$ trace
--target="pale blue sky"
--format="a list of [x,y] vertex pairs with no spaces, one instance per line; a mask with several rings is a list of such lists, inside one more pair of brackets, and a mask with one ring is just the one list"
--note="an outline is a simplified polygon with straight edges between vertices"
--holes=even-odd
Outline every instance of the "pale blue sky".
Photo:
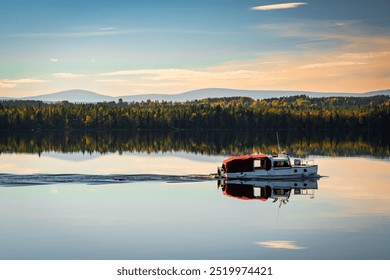
[[219,87],[245,89],[336,91],[360,92],[390,88],[390,3],[386,0],[309,0],[300,2],[263,0],[201,0],[195,1],[173,0],[113,0],[109,1],[65,0],[0,0],[0,96],[25,96],[48,93],[75,88],[86,89],[113,96],[142,93],[175,93],[206,87]]

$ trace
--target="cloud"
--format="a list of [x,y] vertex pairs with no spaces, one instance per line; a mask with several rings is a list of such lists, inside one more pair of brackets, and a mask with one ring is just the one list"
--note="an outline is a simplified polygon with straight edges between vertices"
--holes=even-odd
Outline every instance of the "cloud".
[[228,88],[239,88],[243,85],[254,87],[253,82],[258,83],[261,79],[258,71],[238,69],[223,71],[212,71],[212,69],[199,70],[179,69],[144,69],[140,70],[126,70],[99,74],[103,77],[113,77],[113,79],[105,79],[95,80],[98,82],[114,86],[114,85],[122,87],[124,90],[137,88],[138,90],[143,88],[152,91],[156,91],[163,93],[172,93],[190,90],[197,88],[209,88],[213,87]]
[[362,29],[361,25],[358,21],[354,20],[310,20],[306,19],[293,22],[279,22],[260,24],[254,26],[254,28],[266,32],[275,37],[280,37],[284,38],[289,37],[304,38],[311,42],[314,40],[336,40],[341,41],[354,36],[358,33],[357,29]]
[[[332,92],[347,92],[356,93],[390,87],[390,78],[387,73],[390,62],[390,53],[388,49],[390,39],[370,37],[369,41],[367,37],[347,37],[344,43],[336,48],[322,49],[313,49],[304,52],[296,50],[262,53],[255,59],[234,61],[225,64],[199,69],[153,69],[125,70],[102,73],[97,76],[102,84],[121,87],[124,92],[137,88],[147,91],[156,90],[160,93],[171,93],[191,90],[198,88],[228,88],[252,90],[294,90]],[[367,44],[368,50],[364,51]]]
[[379,58],[383,57],[390,56],[390,51],[383,51],[379,52],[370,52],[346,53],[342,55],[340,55],[340,58],[360,59],[372,59]]
[[257,10],[264,11],[273,10],[286,9],[295,8],[306,4],[308,3],[302,2],[295,2],[291,3],[287,3],[268,5],[256,6],[251,8],[251,10]]
[[305,247],[301,247],[295,244],[295,241],[267,241],[265,242],[256,242],[255,244],[259,245],[266,248],[276,249],[280,249],[297,250],[306,249]]
[[84,77],[85,75],[70,73],[56,73],[52,75],[53,77],[58,78],[64,78],[69,79],[73,78]]
[[95,80],[95,82],[112,86],[115,86],[131,88],[137,88],[137,91],[147,92],[146,88],[157,88],[155,89],[160,90],[163,88],[179,88],[183,86],[183,83],[167,82],[152,82],[154,83],[146,82],[141,82],[123,79],[97,79],[99,80]]
[[[163,93],[176,93],[191,90],[198,88],[226,88],[249,89],[259,89],[270,83],[281,78],[276,74],[270,73],[265,73],[260,69],[230,69],[227,67],[226,69],[208,68],[200,70],[178,69],[154,69],[126,70],[103,73],[97,76],[101,78],[94,81],[112,87],[117,86],[119,91],[134,91],[134,89],[148,91]],[[270,61],[266,61],[266,65],[273,65]],[[281,64],[277,60],[276,65]],[[259,63],[260,67],[264,65]]]
[[332,61],[334,62],[329,62],[315,63],[303,65],[298,67],[300,69],[310,69],[321,68],[340,67],[351,66],[364,65],[368,63],[364,62],[360,62],[356,61],[357,62],[351,61],[344,61],[346,62],[338,61]]
[[5,83],[0,81],[0,88],[5,89],[13,88],[17,86],[16,84],[9,83]]
[[113,72],[103,73],[99,75],[104,76],[141,76],[142,80],[159,81],[184,81],[189,80],[194,81],[201,80],[201,79],[210,81],[215,80],[229,80],[233,78],[236,79],[246,79],[253,75],[258,73],[248,70],[239,70],[219,72],[204,71],[200,70],[176,69],[144,69],[142,70],[126,70]]
[[7,89],[14,88],[18,86],[18,85],[27,84],[37,84],[49,82],[47,80],[33,79],[27,78],[23,78],[25,79],[0,79],[0,88]]
[[51,58],[50,61],[55,63],[56,62],[60,61],[56,58]]
[[[390,54],[389,49],[390,39],[389,35],[379,31],[359,20],[312,20],[303,19],[298,21],[288,22],[275,22],[258,25],[254,28],[259,30],[259,34],[288,41],[292,40],[283,50],[259,54],[260,60],[279,61],[289,61],[280,64],[281,68],[277,64],[261,67],[264,73],[270,73],[286,79],[272,86],[287,90],[296,89],[314,91],[329,91],[362,92],[390,87],[390,78],[387,66],[390,62]],[[253,63],[252,70],[261,68]],[[239,69],[247,69],[252,66],[244,67]]]
[[0,82],[4,83],[21,84],[30,84],[43,83],[47,82],[46,80],[34,79],[29,78],[25,78],[23,79],[1,79]]

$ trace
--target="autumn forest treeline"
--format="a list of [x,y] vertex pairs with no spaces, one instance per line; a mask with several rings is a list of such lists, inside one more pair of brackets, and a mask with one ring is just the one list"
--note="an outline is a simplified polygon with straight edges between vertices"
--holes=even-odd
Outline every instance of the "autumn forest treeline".
[[167,102],[149,101],[128,103],[123,101],[92,104],[74,104],[66,102],[46,103],[35,101],[0,101],[0,129],[12,131],[25,129],[33,130],[157,130],[214,129],[239,129],[252,130],[275,129],[292,129],[310,131],[321,129],[334,129],[364,131],[380,131],[384,133],[388,132],[390,125],[390,96],[358,97],[333,97],[311,98],[304,95],[298,96],[257,100],[245,97],[227,98],[211,98],[193,101],[181,102]]

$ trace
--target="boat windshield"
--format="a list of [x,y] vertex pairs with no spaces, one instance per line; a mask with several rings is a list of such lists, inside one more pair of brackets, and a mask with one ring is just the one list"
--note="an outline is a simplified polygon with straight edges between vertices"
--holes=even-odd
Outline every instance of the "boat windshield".
[[277,168],[286,167],[291,167],[290,163],[288,159],[284,160],[280,160],[276,161],[273,162],[273,167]]

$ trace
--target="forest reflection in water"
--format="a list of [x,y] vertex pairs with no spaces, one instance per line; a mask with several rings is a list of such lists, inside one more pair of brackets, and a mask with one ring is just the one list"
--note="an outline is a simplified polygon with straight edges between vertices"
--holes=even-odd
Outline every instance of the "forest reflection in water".
[[[109,153],[135,152],[154,153],[181,152],[209,155],[235,155],[257,153],[273,153],[278,152],[278,148],[276,136],[276,131],[231,131],[224,130],[220,131],[101,131],[95,132],[75,131],[71,132],[57,131],[26,131],[10,132],[2,131],[0,135],[0,153],[19,153],[40,154],[44,152],[104,154]],[[288,131],[278,131],[281,149],[287,149],[290,154],[299,157],[305,157],[310,155],[329,156],[366,156],[378,158],[390,158],[390,136],[383,133],[360,134],[355,132],[351,133],[344,131],[324,131],[310,132]]]

